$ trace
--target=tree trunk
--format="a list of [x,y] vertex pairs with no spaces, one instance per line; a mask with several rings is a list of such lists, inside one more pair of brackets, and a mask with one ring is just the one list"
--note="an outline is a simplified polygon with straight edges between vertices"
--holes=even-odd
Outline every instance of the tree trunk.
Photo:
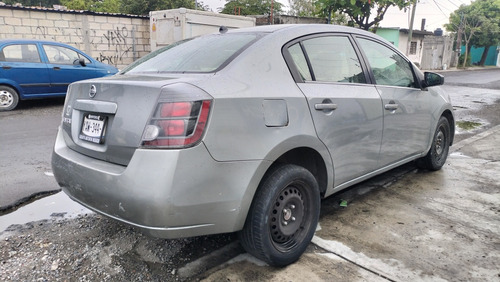
[[465,51],[463,64],[463,68],[465,68],[468,60],[468,55],[469,51],[468,46],[468,42],[466,42],[465,45]]
[[489,51],[490,46],[485,46],[485,48],[481,57],[481,59],[479,63],[479,65],[483,67],[485,64],[486,59]]

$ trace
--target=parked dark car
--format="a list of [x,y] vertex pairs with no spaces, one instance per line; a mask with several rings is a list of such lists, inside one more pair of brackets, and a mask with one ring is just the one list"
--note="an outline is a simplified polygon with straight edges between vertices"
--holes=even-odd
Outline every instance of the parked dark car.
[[14,109],[20,100],[65,96],[69,83],[81,80],[112,75],[118,72],[117,68],[97,61],[90,56],[71,46],[57,42],[21,39],[0,40],[0,112]]
[[321,199],[362,181],[416,159],[420,167],[436,171],[444,165],[454,136],[454,118],[449,96],[439,87],[445,81],[438,73],[423,73],[390,43],[372,33],[352,28],[329,25],[275,25],[270,26],[225,31],[180,42],[151,53],[112,77],[77,82],[70,85],[52,157],[53,172],[58,183],[72,199],[104,215],[134,226],[154,236],[172,238],[239,231],[241,243],[249,253],[273,265],[283,266],[296,261],[307,247],[316,229],[319,218]]

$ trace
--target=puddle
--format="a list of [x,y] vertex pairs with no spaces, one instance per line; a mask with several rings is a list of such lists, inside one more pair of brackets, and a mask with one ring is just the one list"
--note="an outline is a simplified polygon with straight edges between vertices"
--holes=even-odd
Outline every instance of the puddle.
[[46,197],[24,206],[11,213],[0,216],[0,233],[6,230],[10,226],[16,224],[25,224],[29,222],[44,220],[57,219],[73,218],[79,215],[93,213],[90,210],[73,201],[63,192],[59,192],[59,193]]
[[471,158],[471,157],[466,155],[461,152],[455,151],[457,152],[453,152],[448,155],[451,157],[467,158]]

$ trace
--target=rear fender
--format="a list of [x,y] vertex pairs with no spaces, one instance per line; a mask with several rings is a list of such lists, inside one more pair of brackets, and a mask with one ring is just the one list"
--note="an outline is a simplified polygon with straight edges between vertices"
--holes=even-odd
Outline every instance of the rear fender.
[[328,188],[333,188],[334,180],[334,168],[332,159],[330,154],[325,144],[320,141],[316,136],[304,135],[297,135],[282,141],[281,143],[276,146],[266,155],[265,159],[274,162],[279,161],[280,158],[289,152],[296,149],[301,148],[308,148],[316,152],[320,155],[326,169],[327,179],[322,188],[320,184],[320,191],[324,192],[328,190]]
[[263,161],[253,176],[245,192],[240,210],[239,219],[236,224],[235,230],[241,230],[243,227],[249,210],[256,192],[265,175],[271,166],[276,163],[281,161],[281,157],[293,150],[300,148],[305,148],[313,150],[320,155],[324,163],[326,170],[326,183],[324,183],[320,189],[325,195],[329,194],[333,187],[334,178],[333,163],[330,155],[325,145],[319,140],[313,136],[305,135],[298,135],[285,140],[284,140],[272,149],[265,157],[265,161]]
[[13,88],[18,93],[19,97],[21,100],[25,99],[24,93],[22,90],[22,89],[19,84],[12,80],[1,78],[0,79],[0,85],[4,85]]

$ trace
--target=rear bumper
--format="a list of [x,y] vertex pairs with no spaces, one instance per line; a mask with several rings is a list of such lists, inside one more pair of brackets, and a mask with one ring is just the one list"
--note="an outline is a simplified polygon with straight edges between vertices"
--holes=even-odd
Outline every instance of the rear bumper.
[[152,236],[166,238],[176,238],[237,231],[243,227],[252,198],[265,170],[270,166],[269,162],[260,160],[227,162],[217,162],[211,157],[203,144],[188,149],[178,150],[155,150],[137,149],[128,166],[117,165],[85,156],[70,149],[65,145],[61,131],[59,131],[52,156],[52,166],[56,180],[63,189],[72,199],[97,212],[141,229]]

